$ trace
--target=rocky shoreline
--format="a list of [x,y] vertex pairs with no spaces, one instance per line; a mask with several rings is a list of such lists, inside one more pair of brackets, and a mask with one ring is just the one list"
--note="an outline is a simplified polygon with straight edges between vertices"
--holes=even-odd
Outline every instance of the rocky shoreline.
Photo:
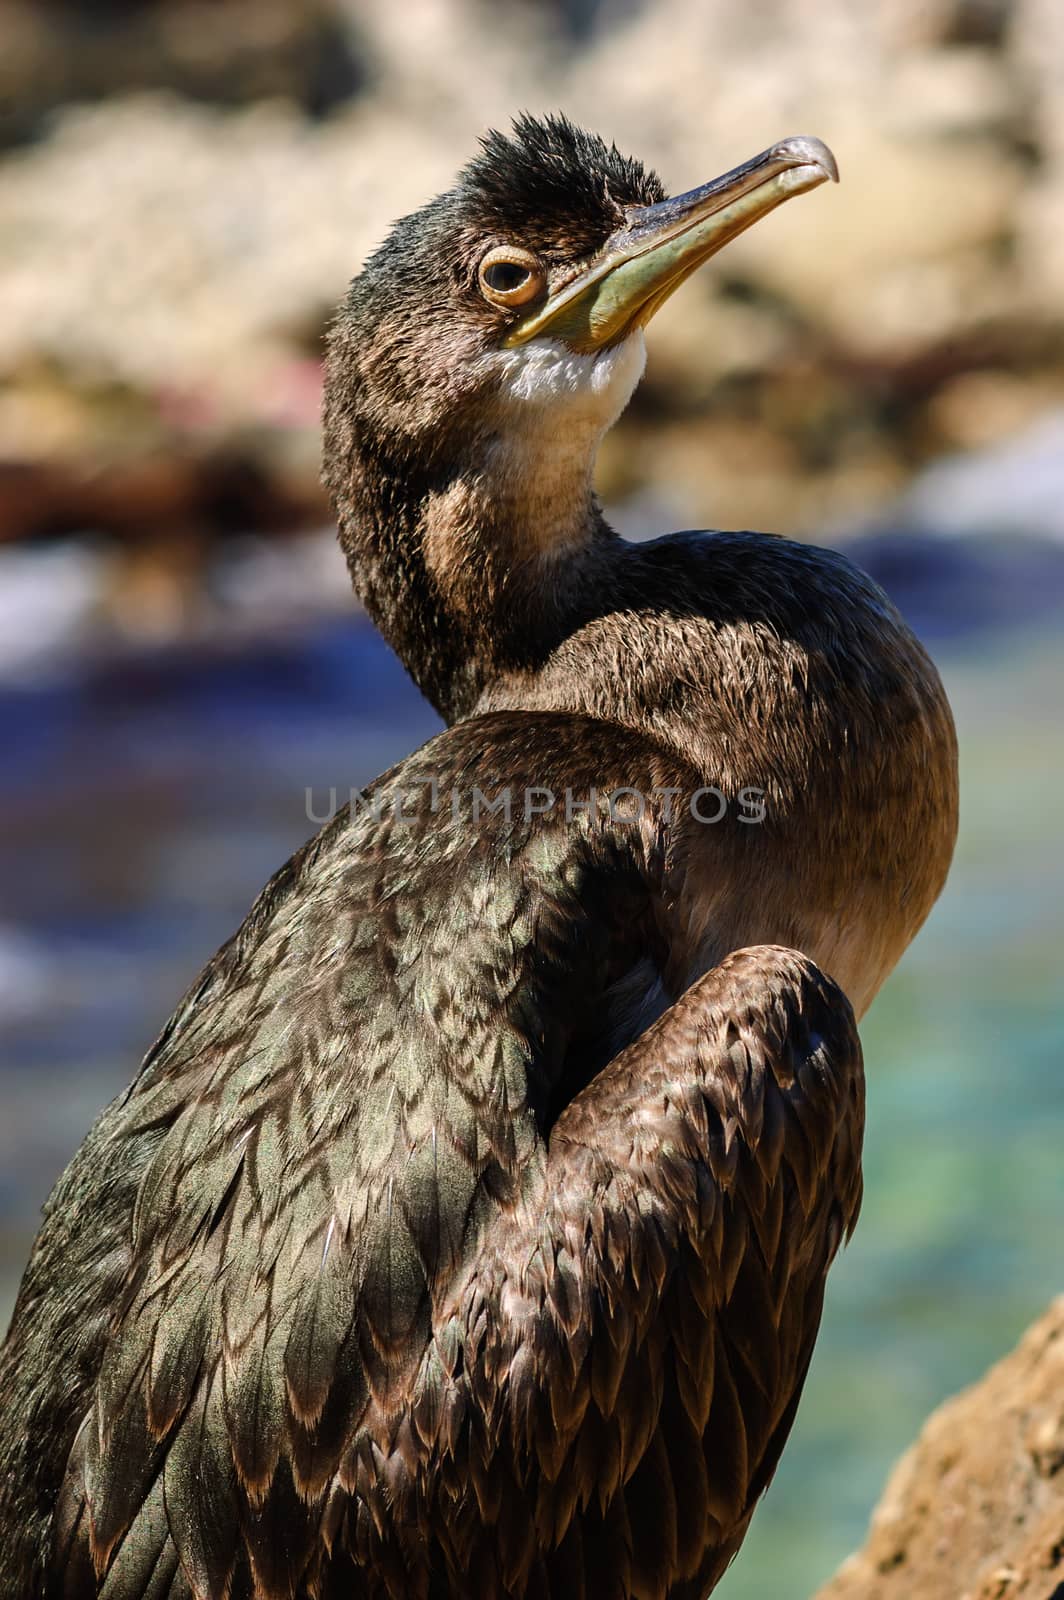
[[818,1594],[815,1600],[1059,1600],[1064,1591],[1064,1296],[1030,1328],[1016,1349],[974,1386],[937,1409],[893,1472],[873,1518],[867,1543]]
[[1064,14],[1053,0],[879,0],[870,7],[820,0],[814,28],[800,0],[777,0],[771,16],[727,2],[513,6],[502,29],[482,1],[319,0],[309,8],[177,0],[80,5],[12,0],[4,15],[12,46],[0,71],[0,105],[21,108],[0,125],[9,143],[0,160],[0,540],[98,530],[120,541],[154,541],[173,522],[208,536],[273,523],[279,533],[324,516],[317,476],[319,361],[323,326],[347,279],[393,218],[445,185],[481,130],[519,108],[563,108],[655,163],[677,189],[737,161],[784,132],[817,131],[837,149],[844,181],[752,231],[670,305],[655,325],[648,378],[602,457],[601,490],[612,501],[665,483],[705,521],[802,532],[847,527],[893,501],[922,467],[944,453],[995,445],[1064,400]]

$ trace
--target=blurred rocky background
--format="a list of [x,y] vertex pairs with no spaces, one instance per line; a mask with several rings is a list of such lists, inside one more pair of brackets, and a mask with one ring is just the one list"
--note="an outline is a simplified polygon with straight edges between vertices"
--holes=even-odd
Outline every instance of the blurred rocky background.
[[[883,514],[921,528],[936,517],[935,488],[904,501],[915,474],[943,455],[1022,444],[1036,480],[992,505],[972,496],[989,532],[1008,519],[1030,533],[1029,497],[1039,492],[1064,534],[1064,501],[1055,469],[1064,424],[1064,10],[1056,0],[763,0],[753,7],[730,0],[405,0],[6,0],[0,15],[0,541],[96,533],[120,557],[106,566],[104,595],[131,628],[166,632],[197,606],[206,546],[220,535],[308,530],[327,520],[317,476],[319,367],[323,327],[347,280],[392,219],[446,184],[482,129],[521,108],[565,110],[655,163],[674,189],[690,186],[790,131],[816,131],[839,152],[844,182],[750,232],[672,302],[655,325],[649,376],[603,454],[601,488],[608,502],[670,499],[679,519],[807,532],[851,532]],[[1044,438],[1036,419],[1057,419]]]
[[[854,1244],[836,1268],[804,1406],[777,1480],[721,1593],[727,1600],[802,1599],[860,1543],[887,1470],[932,1408],[1007,1352],[1061,1284],[1064,851],[1060,849],[1064,584],[1064,4],[1056,0],[130,0],[0,0],[0,749],[0,1322],[7,1313],[43,1198],[104,1100],[117,1091],[199,965],[236,926],[263,881],[345,795],[433,732],[436,720],[353,606],[317,477],[322,330],[349,277],[392,219],[446,185],[484,128],[521,110],[561,109],[655,164],[672,190],[688,188],[792,132],[821,135],[838,154],[843,180],[766,219],[687,284],[650,329],[648,376],[604,450],[598,486],[618,526],[631,537],[682,526],[754,526],[845,545],[890,591],[939,659],[959,722],[964,803],[958,855],[947,893],[863,1026],[870,1079],[865,1212]],[[1010,1520],[1030,1462],[980,1502],[987,1466],[968,1451],[980,1427],[1011,1451],[999,1384],[951,1453],[941,1434],[887,1497],[901,1521],[840,1579],[839,1600],[1062,1594],[1008,1585]],[[1029,1499],[1054,1516],[1052,1450],[1030,1469]],[[1003,1559],[984,1566],[983,1504]]]

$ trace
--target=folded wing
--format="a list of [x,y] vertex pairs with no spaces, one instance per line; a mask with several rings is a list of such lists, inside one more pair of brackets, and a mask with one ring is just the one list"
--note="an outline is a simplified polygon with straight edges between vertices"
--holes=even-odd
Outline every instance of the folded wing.
[[[277,881],[199,983],[53,1203],[9,1343],[9,1366],[27,1362],[31,1448],[61,1450],[59,1506],[48,1541],[46,1593],[74,1600],[282,1600],[703,1595],[737,1547],[791,1423],[817,1329],[826,1270],[859,1205],[863,1080],[853,1019],[843,995],[800,954],[767,947],[737,952],[668,1003],[677,942],[668,914],[676,841],[653,806],[631,826],[601,803],[577,812],[440,810],[439,792],[610,787],[610,780],[675,792],[676,774],[653,746],[576,717],[498,715],[450,729],[382,785],[377,802],[402,786],[404,807],[332,824]],[[83,1322],[50,1368],[40,1329],[62,1330],[47,1272],[61,1276]],[[82,1404],[51,1440],[40,1418],[65,1383]],[[608,1060],[640,987],[653,1022]],[[110,1194],[108,1251],[91,1245],[94,1202]]]

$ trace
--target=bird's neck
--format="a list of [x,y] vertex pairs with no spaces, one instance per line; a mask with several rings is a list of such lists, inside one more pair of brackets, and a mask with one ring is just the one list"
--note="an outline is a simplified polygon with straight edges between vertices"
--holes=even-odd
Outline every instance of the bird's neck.
[[419,686],[448,722],[466,715],[493,683],[535,672],[554,648],[593,608],[598,579],[618,542],[601,514],[591,485],[599,440],[624,404],[642,369],[642,338],[637,348],[601,366],[549,350],[522,357],[496,376],[490,401],[430,448],[369,426],[355,409],[326,414],[327,472],[355,590]]
[[[352,564],[353,581],[371,616],[404,663],[420,689],[450,723],[467,714],[491,683],[535,670],[577,622],[589,569],[614,536],[602,518],[585,476],[522,496],[517,483],[473,470],[434,484],[415,500],[404,496],[399,515],[394,484],[372,518],[379,537]],[[393,518],[388,539],[377,515]],[[398,559],[387,560],[389,547]]]

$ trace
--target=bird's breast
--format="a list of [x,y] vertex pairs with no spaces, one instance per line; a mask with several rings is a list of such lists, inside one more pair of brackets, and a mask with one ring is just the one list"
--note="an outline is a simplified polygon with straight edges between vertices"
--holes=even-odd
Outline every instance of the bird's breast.
[[839,983],[862,1014],[926,915],[945,879],[956,831],[956,746],[948,704],[933,665],[904,625],[879,613],[851,621],[848,639],[811,627],[802,636],[747,617],[732,621],[635,609],[598,618],[572,634],[537,674],[496,683],[477,709],[571,710],[641,731],[684,763],[689,787],[668,801],[667,814],[682,927],[692,977],[740,946],[776,943],[803,950]]

